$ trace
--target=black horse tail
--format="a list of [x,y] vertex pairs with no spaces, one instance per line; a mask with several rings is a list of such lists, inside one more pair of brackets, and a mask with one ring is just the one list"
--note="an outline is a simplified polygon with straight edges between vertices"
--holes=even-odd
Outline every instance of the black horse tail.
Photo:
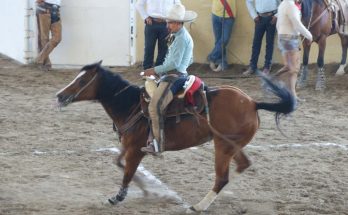
[[263,82],[264,82],[263,87],[265,87],[267,91],[268,91],[272,93],[279,98],[279,101],[275,103],[271,103],[259,102],[256,103],[256,110],[261,109],[276,113],[275,116],[276,124],[281,133],[284,135],[282,131],[280,130],[279,125],[280,118],[285,115],[287,115],[293,112],[296,108],[296,99],[286,87],[274,82],[264,75],[261,74],[260,76]]

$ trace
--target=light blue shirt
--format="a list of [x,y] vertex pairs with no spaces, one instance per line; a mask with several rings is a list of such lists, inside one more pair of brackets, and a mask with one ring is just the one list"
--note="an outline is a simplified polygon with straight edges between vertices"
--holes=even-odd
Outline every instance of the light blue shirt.
[[159,76],[164,75],[168,72],[173,70],[177,70],[179,72],[183,74],[187,74],[187,67],[193,63],[193,41],[190,35],[184,26],[178,32],[174,33],[175,38],[172,44],[168,47],[168,52],[162,65],[161,65],[154,67],[156,74],[161,75]]
[[277,10],[278,7],[281,2],[281,0],[246,0],[246,5],[248,9],[249,13],[253,20],[254,19],[259,15],[256,13],[265,13]]

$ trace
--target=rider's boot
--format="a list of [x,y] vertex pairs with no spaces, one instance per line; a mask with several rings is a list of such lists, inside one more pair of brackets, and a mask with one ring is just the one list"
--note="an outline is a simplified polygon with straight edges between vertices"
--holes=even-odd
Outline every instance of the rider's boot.
[[153,136],[152,130],[151,132],[150,130],[149,135],[147,141],[147,145],[146,147],[142,147],[141,150],[143,152],[148,153],[155,156],[160,155],[161,151],[161,146]]
[[150,141],[146,147],[142,147],[141,150],[143,152],[148,153],[155,156],[159,155],[161,151],[160,150],[160,144],[155,140],[157,139],[153,139],[151,142]]

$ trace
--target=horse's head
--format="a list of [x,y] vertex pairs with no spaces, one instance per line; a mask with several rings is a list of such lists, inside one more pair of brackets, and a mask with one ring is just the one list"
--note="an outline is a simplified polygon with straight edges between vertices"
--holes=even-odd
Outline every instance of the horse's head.
[[102,61],[94,64],[84,66],[80,71],[80,72],[71,83],[56,93],[57,99],[57,103],[58,107],[63,107],[73,102],[87,100],[96,100],[98,84],[98,71],[100,70]]

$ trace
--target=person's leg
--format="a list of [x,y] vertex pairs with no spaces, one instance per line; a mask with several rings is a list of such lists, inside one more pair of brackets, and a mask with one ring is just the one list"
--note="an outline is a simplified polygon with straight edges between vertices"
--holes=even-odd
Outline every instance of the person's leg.
[[45,59],[42,52],[44,48],[49,41],[50,28],[51,22],[51,17],[49,13],[39,13],[41,14],[37,14],[38,21],[39,39],[39,53],[36,59],[36,63],[41,64],[43,64]]
[[261,17],[259,22],[255,24],[255,29],[252,48],[252,53],[250,61],[250,66],[253,71],[256,71],[259,57],[260,52],[262,43],[262,40],[266,30],[266,26],[264,22],[264,18],[262,17]]
[[156,60],[155,66],[162,65],[163,63],[168,49],[166,37],[168,36],[168,32],[169,33],[165,23],[161,24],[158,24],[157,29],[158,27],[158,54]]
[[288,53],[290,74],[289,81],[289,86],[291,91],[293,95],[297,98],[296,87],[296,83],[298,74],[300,70],[300,66],[301,62],[300,57],[300,51],[299,51],[295,50],[297,51],[292,51]]
[[285,54],[282,54],[282,57],[284,66],[277,71],[273,76],[274,77],[280,79],[281,79],[280,76],[285,73],[289,71],[289,68],[287,63],[287,59]]
[[[173,95],[171,91],[170,90],[170,84],[171,83],[162,81],[159,85],[157,89],[154,93],[149,104],[149,113],[152,123],[152,129],[153,135],[155,139],[162,147],[156,146],[160,148],[158,152],[164,151],[164,147],[162,146],[163,142],[163,140],[161,136],[161,129],[164,129],[163,123],[162,118],[163,111],[172,100],[173,99]],[[152,148],[151,147],[153,146],[148,146],[143,151],[147,152],[151,152]],[[162,125],[163,127],[161,127],[161,123]]]
[[300,68],[300,52],[298,51],[288,51],[283,54],[283,61],[285,66],[280,70],[276,73],[276,77],[283,82],[293,95],[293,96],[297,98],[296,87],[297,76],[299,72]]
[[41,64],[44,64],[45,60],[47,60],[49,55],[52,51],[60,42],[62,38],[62,29],[61,20],[50,25],[51,37],[51,38],[48,43],[44,46],[38,58],[37,62]]
[[[219,41],[223,44],[220,45],[223,47],[223,59],[222,59],[218,63],[222,65],[222,69],[226,69],[228,66],[227,59],[227,55],[226,48],[228,44],[231,37],[231,35],[234,23],[234,18],[228,18],[223,21],[224,25],[223,26],[223,35],[221,40]],[[221,57],[222,58],[222,55]]]
[[276,25],[275,24],[271,24],[272,17],[270,17],[267,23],[266,28],[266,52],[264,65],[264,69],[268,69],[269,70],[271,69],[272,59],[274,47],[274,42],[276,29]]
[[219,57],[219,54],[221,57],[221,51],[222,51],[221,47],[222,25],[221,21],[221,17],[215,16],[217,15],[212,14],[212,19],[213,31],[215,39],[215,42],[214,47],[208,56],[208,60],[214,63],[216,63],[216,62]]
[[143,69],[145,70],[153,67],[154,53],[156,42],[157,39],[155,29],[154,24],[150,25],[145,25],[144,36],[145,34],[145,43],[144,54]]

